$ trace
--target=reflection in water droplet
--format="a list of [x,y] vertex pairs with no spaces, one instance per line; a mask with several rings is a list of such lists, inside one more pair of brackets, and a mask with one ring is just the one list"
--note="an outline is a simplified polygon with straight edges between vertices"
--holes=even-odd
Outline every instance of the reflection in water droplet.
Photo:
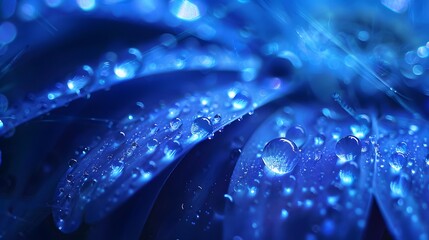
[[291,141],[285,138],[277,138],[272,140],[268,143],[264,147],[262,155],[262,159],[268,169],[275,173],[280,174],[285,174],[291,172],[294,168],[298,162],[297,156],[298,154],[298,149],[296,145]]
[[148,153],[150,153],[154,152],[159,144],[158,140],[154,139],[152,139],[147,142]]
[[357,179],[359,175],[359,168],[356,162],[346,162],[341,168],[339,172],[339,175],[342,185],[347,186],[351,186]]
[[210,120],[208,118],[204,117],[200,117],[195,119],[191,126],[191,133],[197,138],[202,138],[208,135],[213,132],[213,127]]
[[306,136],[305,129],[301,126],[293,126],[287,131],[286,136],[286,138],[292,140],[298,147],[302,147],[306,140]]
[[356,136],[349,135],[349,136],[343,138],[337,142],[335,150],[337,155],[339,159],[339,163],[343,163],[354,160],[361,155],[361,144],[358,138],[354,137]]

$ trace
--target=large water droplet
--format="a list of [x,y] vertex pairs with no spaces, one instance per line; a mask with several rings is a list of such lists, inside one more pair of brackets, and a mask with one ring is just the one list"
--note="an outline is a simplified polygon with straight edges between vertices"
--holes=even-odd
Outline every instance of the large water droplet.
[[339,160],[340,163],[344,163],[346,162],[355,160],[356,158],[360,156],[361,152],[361,144],[359,139],[352,135],[343,138],[337,142],[335,150],[336,150],[336,155],[338,156]]
[[249,105],[250,100],[248,96],[240,92],[236,94],[232,100],[232,106],[234,110],[241,110],[245,108]]
[[191,129],[191,133],[198,138],[202,138],[208,135],[213,132],[213,127],[210,120],[208,118],[204,117],[198,117],[200,118],[196,118],[192,124]]
[[305,129],[301,126],[293,126],[287,131],[286,136],[286,138],[292,140],[298,147],[302,147],[306,140],[306,136]]
[[285,174],[291,172],[297,164],[298,160],[297,158],[298,152],[298,147],[293,142],[288,139],[284,138],[277,138],[272,140],[268,143],[264,147],[262,155],[262,159],[268,169],[275,173],[280,174]]
[[394,172],[399,172],[405,165],[407,161],[406,156],[402,153],[397,152],[393,154],[392,154],[389,161],[389,165],[390,165]]

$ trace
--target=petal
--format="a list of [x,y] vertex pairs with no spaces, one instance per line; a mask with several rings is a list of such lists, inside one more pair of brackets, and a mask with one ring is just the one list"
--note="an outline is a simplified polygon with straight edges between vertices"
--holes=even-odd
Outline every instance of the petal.
[[[336,155],[336,144],[339,138],[352,134],[351,126],[359,123],[353,119],[335,120],[327,118],[320,113],[321,107],[313,105],[288,107],[274,114],[261,125],[246,144],[235,168],[227,196],[229,203],[226,208],[224,227],[224,239],[230,239],[237,235],[244,239],[282,239],[290,237],[299,238],[311,237],[320,238],[331,238],[354,239],[362,236],[370,206],[370,194],[372,163],[374,155],[367,137],[361,137],[362,153],[350,162],[342,163]],[[298,145],[303,144],[297,156],[297,164],[291,172],[285,174],[264,164],[268,158],[262,159],[266,153],[263,149],[269,141],[286,135]],[[298,138],[293,133],[298,124],[305,129],[305,134]],[[282,151],[286,148],[282,146],[276,150]]]

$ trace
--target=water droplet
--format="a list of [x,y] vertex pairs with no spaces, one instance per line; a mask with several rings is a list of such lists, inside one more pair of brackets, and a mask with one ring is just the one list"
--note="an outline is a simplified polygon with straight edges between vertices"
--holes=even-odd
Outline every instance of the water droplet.
[[78,93],[80,93],[81,89],[85,87],[90,81],[92,76],[93,76],[93,70],[90,66],[86,65],[85,65],[77,71],[72,78],[67,81],[67,87],[72,91]]
[[340,182],[341,180],[342,185],[346,186],[350,186],[355,182],[359,175],[359,168],[356,162],[346,162],[341,168],[339,172]]
[[152,153],[153,152],[154,152],[159,144],[158,140],[154,139],[152,139],[148,141],[147,144],[148,152]]
[[346,162],[355,160],[356,158],[360,156],[361,152],[361,144],[359,139],[352,135],[343,138],[337,142],[335,150],[338,157],[340,163],[344,163]]
[[405,165],[407,161],[406,156],[402,153],[397,152],[393,154],[392,154],[389,161],[389,164],[391,167],[395,172],[399,172]]
[[166,144],[166,145],[164,149],[165,158],[169,160],[175,159],[174,158],[175,156],[183,150],[181,145],[179,142],[171,140],[169,140]]
[[172,107],[168,109],[168,118],[171,119],[175,118],[176,117],[180,114],[181,110],[179,106],[177,104]]
[[208,135],[213,132],[213,127],[210,120],[208,118],[204,117],[200,117],[196,119],[195,119],[191,127],[191,133],[195,136],[199,138],[202,138]]
[[425,160],[426,163],[429,167],[429,154],[427,154]]
[[174,131],[178,129],[182,126],[182,122],[180,118],[176,118],[170,121],[170,127],[171,131]]
[[298,149],[296,145],[291,141],[285,138],[277,138],[272,140],[266,144],[263,150],[262,157],[263,161],[269,170],[275,173],[280,174],[285,174],[291,172],[294,168],[298,162],[297,157],[298,153]]
[[249,105],[250,101],[249,97],[243,93],[240,92],[236,94],[232,100],[232,106],[234,110],[241,110],[245,108]]
[[410,185],[409,180],[407,175],[402,174],[400,175],[395,177],[390,184],[391,193],[393,197],[405,197],[408,192]]
[[407,152],[407,148],[408,148],[406,143],[405,142],[401,142],[399,143],[398,143],[395,149],[397,153],[402,154],[406,154]]
[[306,140],[306,136],[305,129],[301,126],[293,126],[287,131],[286,136],[286,138],[292,140],[298,147],[302,147]]
[[157,124],[153,124],[150,128],[150,135],[153,135],[157,133],[159,129],[158,125]]
[[70,167],[74,166],[77,162],[77,160],[75,159],[71,159],[68,164],[69,164],[69,168]]
[[126,53],[120,56],[118,56],[117,63],[114,68],[114,72],[118,79],[129,79],[134,77],[141,66],[141,62],[142,56],[141,52],[138,49],[134,48],[130,48]]
[[288,196],[292,195],[292,194],[295,190],[296,184],[296,180],[295,176],[291,175],[290,176],[283,180],[282,181],[282,186],[283,190],[282,191],[283,195]]
[[212,120],[213,124],[218,124],[221,120],[221,115],[217,114],[213,117],[213,122]]

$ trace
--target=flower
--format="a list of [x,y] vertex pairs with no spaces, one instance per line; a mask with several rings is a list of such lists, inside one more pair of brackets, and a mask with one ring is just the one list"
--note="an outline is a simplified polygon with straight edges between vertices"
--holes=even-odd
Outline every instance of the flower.
[[105,238],[218,239],[351,238],[378,237],[380,231],[399,239],[428,239],[427,215],[428,127],[428,84],[423,80],[427,79],[429,44],[418,33],[425,32],[429,21],[424,14],[428,4],[406,1],[362,1],[358,3],[297,1],[219,1],[215,2],[191,0],[151,1],[78,0],[73,2],[47,0],[43,2],[13,0],[1,5],[0,42],[2,93],[0,97],[0,133],[3,138],[0,147],[0,193],[3,197],[0,236],[7,238]]

